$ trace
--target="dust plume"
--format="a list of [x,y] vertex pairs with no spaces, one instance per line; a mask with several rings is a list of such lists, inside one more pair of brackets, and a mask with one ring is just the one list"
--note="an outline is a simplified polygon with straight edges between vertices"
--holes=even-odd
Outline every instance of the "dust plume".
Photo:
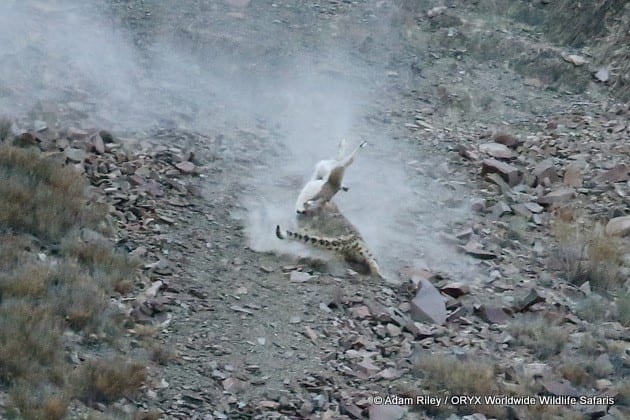
[[[295,199],[317,161],[335,156],[339,139],[346,138],[351,148],[363,139],[369,143],[346,173],[345,183],[351,191],[337,194],[335,200],[348,219],[357,226],[388,272],[421,260],[438,269],[449,269],[454,251],[441,244],[438,235],[450,221],[462,218],[466,204],[446,208],[440,204],[452,197],[461,198],[461,192],[445,189],[438,181],[424,177],[408,161],[429,162],[429,166],[440,165],[407,142],[395,141],[384,127],[366,123],[366,116],[375,112],[373,103],[385,93],[387,74],[409,75],[407,67],[397,67],[391,56],[400,52],[387,22],[372,18],[374,34],[369,37],[361,27],[351,26],[343,15],[325,22],[329,30],[319,32],[307,23],[318,16],[316,10],[303,6],[302,28],[306,35],[304,43],[293,41],[292,25],[264,21],[246,6],[236,10],[231,2],[137,2],[137,10],[124,7],[125,2],[57,0],[1,1],[0,6],[0,81],[0,113],[19,120],[35,108],[44,119],[51,104],[62,110],[66,121],[58,122],[51,111],[49,124],[75,124],[141,134],[159,126],[213,134],[232,126],[272,127],[264,139],[262,162],[242,175],[244,219],[251,247],[256,250],[306,253],[311,252],[274,238],[275,224],[293,225]],[[232,139],[248,159],[248,139]],[[382,8],[391,7],[388,2],[373,2],[375,15]],[[196,13],[179,13],[180,9]]]

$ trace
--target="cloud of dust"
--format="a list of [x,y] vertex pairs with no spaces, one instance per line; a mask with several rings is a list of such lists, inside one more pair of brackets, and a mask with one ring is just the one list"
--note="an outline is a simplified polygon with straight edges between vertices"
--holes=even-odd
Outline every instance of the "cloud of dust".
[[[313,251],[274,237],[275,224],[294,227],[294,204],[300,189],[310,176],[317,161],[335,157],[340,138],[347,138],[350,150],[364,139],[369,143],[346,173],[345,183],[351,190],[337,194],[335,200],[349,220],[357,226],[386,269],[392,271],[420,259],[441,262],[449,259],[453,252],[440,245],[436,235],[448,220],[461,217],[461,209],[435,208],[438,201],[461,193],[448,190],[408,169],[406,163],[411,159],[427,160],[405,142],[396,143],[376,127],[367,127],[364,118],[369,107],[381,92],[379,85],[386,75],[388,63],[367,65],[343,44],[330,42],[331,33],[324,33],[309,46],[297,47],[287,42],[286,34],[272,24],[262,25],[269,33],[248,39],[232,34],[234,28],[200,23],[210,39],[225,39],[244,47],[246,56],[239,56],[238,48],[203,45],[194,40],[187,41],[170,33],[141,49],[135,47],[132,34],[104,12],[107,2],[97,2],[25,0],[0,2],[0,114],[15,116],[26,113],[41,102],[54,102],[86,118],[90,124],[120,130],[137,131],[169,124],[203,132],[220,124],[251,122],[263,118],[266,126],[278,128],[268,147],[281,151],[273,161],[267,161],[260,170],[252,170],[243,204],[247,211],[243,216],[252,249],[263,251],[276,251],[303,254]],[[344,22],[331,22],[332,31],[344,31]],[[386,22],[375,33],[387,34]],[[187,21],[170,23],[186,27]],[[170,12],[156,7],[156,14]],[[184,1],[173,6],[184,8]],[[288,54],[277,53],[286,47]],[[360,38],[362,33],[348,33]]]

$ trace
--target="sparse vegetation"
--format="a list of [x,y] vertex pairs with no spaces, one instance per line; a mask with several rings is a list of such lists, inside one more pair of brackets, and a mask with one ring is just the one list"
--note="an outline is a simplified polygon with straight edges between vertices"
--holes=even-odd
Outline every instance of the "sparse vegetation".
[[88,270],[91,277],[101,284],[104,289],[108,291],[113,290],[122,294],[127,293],[132,290],[133,286],[131,279],[134,274],[135,270],[138,266],[137,262],[131,259],[125,254],[121,252],[113,250],[110,243],[103,239],[87,242],[81,239],[76,235],[69,235],[62,241],[61,250],[62,254],[69,256],[75,257],[83,267]]
[[[447,392],[451,395],[497,395],[505,393],[495,376],[495,365],[489,361],[475,358],[460,360],[453,356],[438,354],[431,354],[418,361],[414,367],[414,372],[423,378],[423,386],[432,393],[441,394]],[[501,417],[505,416],[505,410],[500,406],[481,405],[469,406],[465,405],[453,406],[448,404],[439,408],[432,406],[422,407],[429,412],[433,410],[449,410],[454,408],[461,413],[467,413],[480,412],[486,415]]]
[[117,356],[116,358],[93,360],[84,363],[78,373],[78,376],[75,382],[76,387],[76,394],[85,401],[90,402],[112,402],[124,396],[129,397],[134,395],[142,384],[146,379],[146,368],[142,364],[129,362]]
[[0,224],[1,228],[17,232],[28,233],[45,239],[58,240],[69,230],[78,224],[93,226],[103,217],[88,206],[84,194],[86,183],[83,177],[70,168],[64,167],[52,160],[43,158],[37,152],[2,144],[0,144],[0,176],[3,180],[0,186]]
[[593,379],[586,370],[581,363],[573,361],[562,364],[559,368],[559,372],[561,376],[569,381],[574,385],[579,386],[583,386],[592,385]]
[[568,332],[556,323],[546,320],[540,316],[527,314],[515,319],[514,319],[508,327],[508,331],[514,336],[516,345],[523,345],[530,349],[536,356],[542,359],[546,359],[561,352],[568,338]]
[[43,420],[61,420],[66,416],[68,409],[69,402],[66,396],[51,388],[43,386],[35,388],[27,384],[22,384],[13,388],[10,394],[13,405],[11,411],[14,416],[20,418]]
[[46,419],[60,419],[66,416],[70,399],[80,397],[86,401],[108,403],[121,397],[133,395],[145,380],[146,370],[142,363],[126,361],[121,358],[96,359],[83,363],[70,375],[72,369],[67,357],[66,331],[72,330],[81,337],[104,348],[122,332],[119,312],[109,304],[110,295],[131,290],[137,264],[121,252],[113,250],[112,244],[104,237],[94,243],[83,241],[76,233],[86,228],[97,229],[103,214],[88,204],[84,195],[85,183],[82,176],[34,151],[1,144],[0,149],[0,226],[0,383],[11,396],[9,413],[19,418]]
[[606,320],[611,315],[610,311],[611,307],[610,303],[604,298],[596,294],[592,294],[579,301],[574,309],[575,313],[582,319],[588,322],[594,322]]
[[550,265],[559,269],[567,281],[579,286],[588,281],[592,289],[601,292],[615,290],[621,286],[624,279],[620,274],[620,269],[622,261],[621,247],[617,238],[605,234],[602,227],[598,225],[591,230],[565,222],[558,221],[553,228],[553,232],[558,244],[551,257]]

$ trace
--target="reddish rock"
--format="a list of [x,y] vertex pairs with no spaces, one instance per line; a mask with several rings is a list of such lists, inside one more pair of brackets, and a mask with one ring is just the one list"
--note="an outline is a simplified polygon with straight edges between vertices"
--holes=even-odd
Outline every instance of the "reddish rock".
[[604,182],[612,182],[610,183],[624,182],[630,179],[630,167],[623,163],[617,165],[603,173],[597,177],[598,180]]
[[447,284],[440,288],[441,291],[446,294],[455,298],[457,298],[463,295],[470,293],[470,287],[464,283],[458,282],[452,282]]
[[515,149],[523,143],[523,142],[516,137],[510,134],[503,132],[498,132],[494,137],[494,142],[502,144],[510,148]]
[[481,175],[495,173],[499,174],[504,181],[511,187],[513,187],[519,184],[522,178],[522,175],[518,169],[518,168],[504,162],[494,159],[483,159],[482,164]]
[[458,152],[460,156],[465,158],[469,160],[475,161],[479,159],[479,156],[477,152],[473,150],[467,148],[463,145],[459,145],[458,148]]
[[506,323],[509,318],[509,316],[503,308],[495,307],[490,307],[485,305],[481,305],[476,311],[478,316],[485,321],[489,323],[496,324],[502,324]]

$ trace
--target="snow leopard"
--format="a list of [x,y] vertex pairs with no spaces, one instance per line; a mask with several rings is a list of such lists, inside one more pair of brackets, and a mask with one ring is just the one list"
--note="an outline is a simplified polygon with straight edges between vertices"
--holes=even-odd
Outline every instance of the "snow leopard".
[[329,202],[314,214],[297,214],[297,220],[298,230],[283,229],[277,224],[276,229],[276,236],[282,240],[286,239],[300,242],[313,247],[334,251],[344,257],[347,261],[358,264],[362,269],[370,274],[383,279],[385,278],[375,258],[369,250],[367,245],[355,226],[341,213],[334,203]]

